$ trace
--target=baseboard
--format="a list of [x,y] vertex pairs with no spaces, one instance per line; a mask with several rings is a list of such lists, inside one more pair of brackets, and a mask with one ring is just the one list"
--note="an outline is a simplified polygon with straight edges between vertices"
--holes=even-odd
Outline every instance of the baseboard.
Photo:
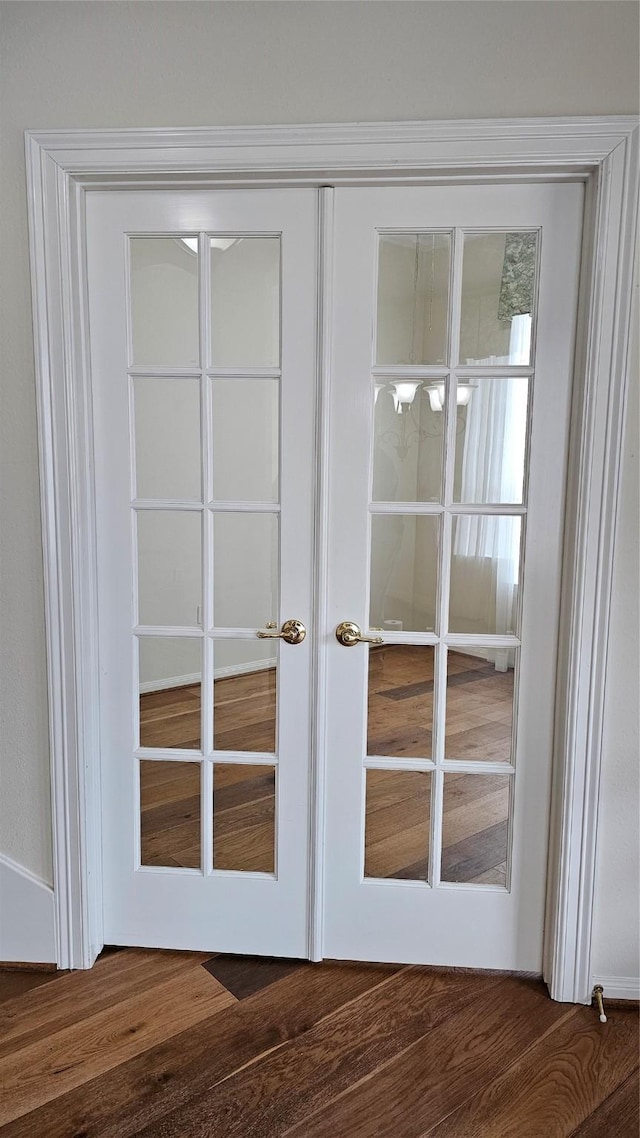
[[604,998],[612,1000],[621,1000],[640,1001],[640,977],[594,976],[592,980],[592,987],[598,985],[602,986]]
[[201,682],[201,673],[195,673],[186,675],[166,678],[155,681],[148,681],[140,683],[139,689],[141,693],[147,693],[172,689],[178,687],[187,686]]
[[0,961],[45,964],[57,962],[53,889],[44,881],[5,855],[0,853]]
[[273,669],[276,665],[276,658],[269,660],[261,660],[250,662],[231,665],[214,669],[214,678],[224,678],[237,675],[249,674],[255,672]]
[[[140,684],[140,692],[145,694],[152,692],[167,690],[199,683],[201,679],[201,673],[188,674],[190,675],[170,677],[157,681],[145,681]],[[214,669],[214,679],[226,678],[231,676],[251,674],[251,673],[270,669],[275,667],[275,659],[271,660],[261,660],[226,666]]]

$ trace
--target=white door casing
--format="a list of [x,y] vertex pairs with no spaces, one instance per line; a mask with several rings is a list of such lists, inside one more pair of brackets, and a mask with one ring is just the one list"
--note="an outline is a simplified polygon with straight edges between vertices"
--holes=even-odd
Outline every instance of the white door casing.
[[[26,134],[45,555],[58,955],[60,966],[89,967],[102,945],[97,774],[96,606],[90,405],[83,244],[83,211],[87,192],[114,184],[156,187],[164,181],[249,184],[265,180],[345,184],[356,175],[361,181],[517,177],[525,166],[531,175],[580,176],[587,182],[588,202],[570,461],[548,909],[544,973],[555,998],[587,1001],[601,727],[617,485],[627,369],[628,325],[637,201],[637,125],[632,117],[411,124],[169,131],[46,131]],[[322,827],[322,794],[315,794],[314,827]],[[321,875],[315,874],[315,916],[321,903]],[[322,676],[326,665],[320,649],[315,667]],[[320,791],[323,771],[316,765],[314,784]],[[311,953],[322,955],[316,936]],[[318,451],[326,452],[326,430]],[[329,371],[325,353],[318,364]]]

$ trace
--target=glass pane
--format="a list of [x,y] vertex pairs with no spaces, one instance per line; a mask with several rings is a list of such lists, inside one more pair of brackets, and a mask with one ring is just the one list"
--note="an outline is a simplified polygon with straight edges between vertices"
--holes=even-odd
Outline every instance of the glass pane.
[[274,514],[244,513],[229,513],[214,514],[214,622],[217,627],[240,627],[259,628],[276,619],[278,608],[278,516]]
[[436,364],[444,362],[446,356],[450,266],[450,237],[448,233],[388,233],[380,236],[377,315],[376,360],[377,364]]
[[428,866],[431,777],[430,772],[412,772],[366,769],[365,870],[365,877],[391,878],[414,880],[428,880]]
[[531,334],[534,305],[537,252],[537,234],[529,232],[495,233],[465,234],[464,241],[460,350],[460,363],[490,365],[496,364],[529,365],[531,357]]
[[430,646],[402,645],[395,644],[369,650],[368,723],[367,754],[374,756],[432,758],[433,698],[434,676],[434,648]]
[[477,649],[478,655],[473,655],[474,649],[467,649],[465,654],[449,651],[447,665],[447,689],[445,743],[445,757],[449,759],[511,762],[514,682],[514,649]]
[[275,873],[275,768],[271,766],[216,763],[214,769],[213,814],[213,869]]
[[448,773],[444,777],[443,820],[443,839],[441,881],[500,885],[505,887],[507,873],[510,776]]
[[279,380],[223,379],[212,382],[213,462],[213,498],[219,500],[252,501],[268,502],[278,500],[279,434]]
[[197,238],[161,237],[130,238],[131,278],[131,309],[133,365],[197,366],[199,359],[198,303],[198,267]]
[[217,367],[278,366],[280,361],[280,240],[276,237],[211,237],[211,286],[212,364]]
[[441,498],[444,425],[444,414],[440,400],[433,401],[427,386],[416,382],[375,382],[374,454],[373,475],[373,501],[434,502]]
[[140,747],[198,749],[201,747],[201,701],[202,641],[198,638],[140,637],[138,641],[139,653],[139,691]]
[[190,868],[200,868],[200,763],[140,760],[141,865]]
[[278,641],[257,641],[234,639],[219,639],[214,641],[214,750],[275,753],[276,749],[277,674]]
[[454,633],[485,634],[515,634],[516,627],[520,569],[520,543],[521,517],[476,515],[453,517],[449,631]]
[[436,607],[439,533],[439,521],[437,517],[409,515],[373,515],[371,535],[371,583],[370,628],[391,628],[395,631],[434,631]]
[[454,501],[473,503],[523,503],[528,397],[528,377],[499,379],[475,379],[469,382],[459,382],[454,483]]
[[136,469],[136,493],[139,498],[201,499],[200,444],[200,385],[198,379],[158,379],[136,378],[134,382]]
[[198,626],[201,618],[201,516],[199,512],[158,510],[146,510],[137,512],[138,562],[138,623],[146,625]]

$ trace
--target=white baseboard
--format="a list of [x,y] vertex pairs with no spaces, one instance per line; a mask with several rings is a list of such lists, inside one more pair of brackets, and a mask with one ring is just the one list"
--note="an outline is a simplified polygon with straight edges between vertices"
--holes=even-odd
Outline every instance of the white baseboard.
[[640,1001],[640,977],[594,976],[592,980],[592,987],[596,985],[602,985],[604,997],[614,1000],[623,1000]]
[[0,962],[56,963],[56,945],[53,890],[48,884],[4,854],[0,854]]
[[224,678],[230,676],[253,673],[258,671],[267,670],[274,668],[276,664],[275,656],[272,660],[261,660],[252,662],[236,664],[214,669],[214,678]]
[[[190,675],[170,677],[154,681],[145,681],[140,684],[140,693],[146,693],[172,689],[178,687],[187,686],[201,682],[201,673],[188,674]],[[273,660],[261,660],[226,666],[214,669],[214,678],[225,678],[229,676],[242,675],[274,668],[276,663],[275,657]]]
[[165,678],[161,680],[141,682],[139,689],[141,693],[146,693],[172,689],[178,687],[187,686],[201,682],[201,673],[195,673],[186,675]]

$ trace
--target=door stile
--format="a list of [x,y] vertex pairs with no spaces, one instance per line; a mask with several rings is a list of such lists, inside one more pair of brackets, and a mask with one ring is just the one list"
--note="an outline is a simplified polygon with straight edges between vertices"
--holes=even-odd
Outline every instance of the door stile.
[[331,632],[328,615],[329,486],[332,326],[334,255],[334,186],[323,186],[318,189],[317,232],[317,263],[318,267],[316,349],[316,430],[314,463],[316,491],[313,536],[313,563],[315,567],[312,595],[312,612],[315,629],[311,674],[311,765],[309,783],[309,841],[308,864],[309,879],[308,954],[311,961],[323,960],[325,819],[326,811],[326,763],[328,643]]

